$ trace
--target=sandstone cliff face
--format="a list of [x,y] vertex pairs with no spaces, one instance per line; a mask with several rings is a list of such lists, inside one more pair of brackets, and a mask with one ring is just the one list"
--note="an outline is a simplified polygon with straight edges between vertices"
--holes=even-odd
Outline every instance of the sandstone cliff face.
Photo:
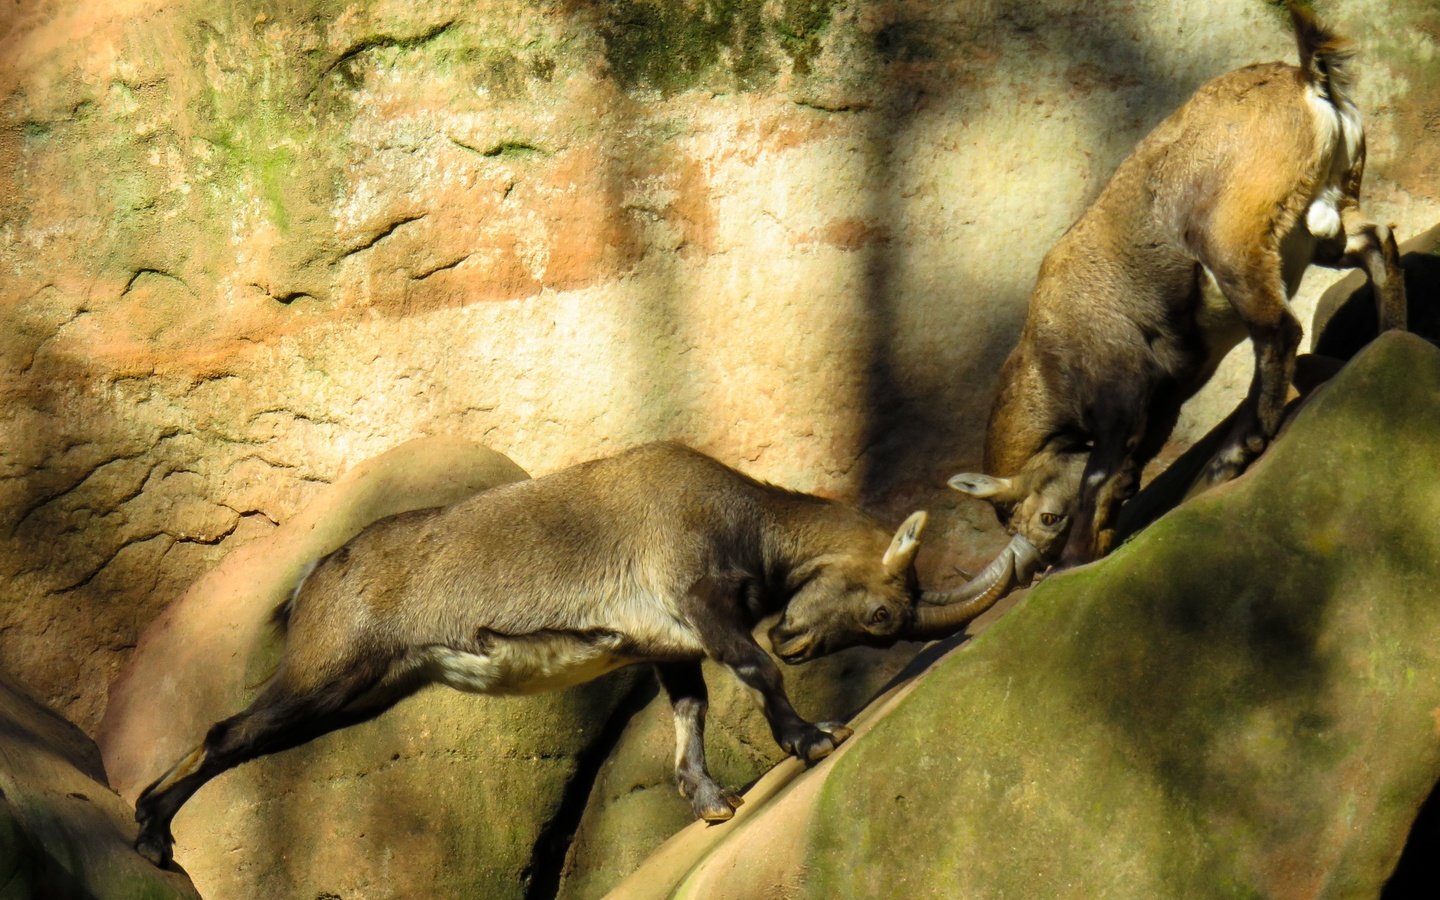
[[[103,715],[105,690],[146,623],[227,552],[274,530],[343,470],[416,436],[447,434],[484,441],[540,472],[652,437],[679,437],[781,483],[856,497],[894,518],[923,503],[956,559],[922,558],[932,580],[985,557],[997,540],[989,510],[944,496],[943,477],[975,461],[995,370],[1013,341],[1038,261],[1137,138],[1204,79],[1237,65],[1294,53],[1276,10],[1253,0],[1208,4],[672,2],[577,3],[189,2],[44,0],[10,7],[0,34],[0,434],[0,567],[9,593],[0,614],[0,655],[49,702],[92,730]],[[1361,44],[1361,98],[1370,120],[1369,204],[1408,233],[1440,217],[1434,144],[1436,12],[1424,2],[1359,2],[1329,11]],[[1244,365],[1227,371],[1197,421],[1207,425],[1245,382]]]
[[[1282,437],[1245,476],[1186,504],[1098,563],[1043,581],[986,631],[862,713],[853,738],[812,771],[786,762],[761,779],[732,823],[679,832],[613,893],[617,897],[893,896],[934,897],[1378,896],[1395,870],[1417,812],[1440,780],[1440,654],[1431,638],[1440,622],[1433,586],[1440,573],[1440,531],[1433,524],[1440,450],[1440,351],[1411,335],[1390,334],[1367,349],[1304,407]],[[1434,885],[1434,853],[1424,843],[1413,848],[1413,887]]]

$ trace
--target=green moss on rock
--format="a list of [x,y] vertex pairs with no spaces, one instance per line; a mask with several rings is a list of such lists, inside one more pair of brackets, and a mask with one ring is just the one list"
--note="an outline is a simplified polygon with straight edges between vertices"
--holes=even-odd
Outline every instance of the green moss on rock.
[[1409,335],[1390,335],[1361,357],[1301,414],[1289,432],[1245,478],[1175,511],[1102,563],[1047,580],[996,626],[929,674],[901,706],[841,758],[825,783],[808,863],[814,895],[922,893],[986,896],[1163,896],[1375,893],[1394,864],[1412,817],[1440,771],[1432,711],[1440,706],[1440,649],[1420,637],[1440,630],[1432,589],[1440,570],[1440,530],[1432,525],[1440,494],[1433,475],[1440,463],[1440,353]]
[[664,0],[625,0],[608,5],[599,26],[612,75],[625,88],[645,87],[671,93],[706,84],[727,83],[742,89],[755,88],[774,80],[786,58],[797,70],[803,72],[820,49],[820,37],[832,22],[836,0],[790,0],[777,4],[748,0],[704,0],[690,5]]

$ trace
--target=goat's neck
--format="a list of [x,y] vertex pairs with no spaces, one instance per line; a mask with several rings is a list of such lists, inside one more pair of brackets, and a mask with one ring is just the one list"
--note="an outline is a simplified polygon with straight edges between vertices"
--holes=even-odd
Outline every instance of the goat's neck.
[[769,505],[762,520],[762,549],[767,587],[784,598],[794,591],[817,560],[860,549],[863,544],[856,544],[857,534],[862,542],[869,532],[862,514],[839,503],[812,496],[786,492]]

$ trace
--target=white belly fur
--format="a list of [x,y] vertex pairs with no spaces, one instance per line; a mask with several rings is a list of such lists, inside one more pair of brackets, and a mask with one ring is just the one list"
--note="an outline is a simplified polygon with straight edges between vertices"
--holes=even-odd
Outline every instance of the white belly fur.
[[443,646],[428,647],[425,657],[434,679],[453,688],[468,692],[498,694],[534,694],[559,689],[586,682],[638,660],[616,654],[622,639],[618,634],[598,640],[552,632],[541,636],[521,636],[488,640],[484,652],[469,652]]

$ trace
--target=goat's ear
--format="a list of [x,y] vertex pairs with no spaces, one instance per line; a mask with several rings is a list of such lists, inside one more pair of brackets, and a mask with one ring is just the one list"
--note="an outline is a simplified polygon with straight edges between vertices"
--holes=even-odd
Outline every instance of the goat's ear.
[[994,500],[1008,500],[1014,486],[1013,479],[996,477],[978,473],[964,473],[956,475],[949,479],[948,484],[951,488],[979,499]]
[[882,559],[882,567],[891,574],[902,572],[910,565],[919,549],[920,539],[927,521],[927,514],[923,511],[917,511],[909,516],[896,532]]

